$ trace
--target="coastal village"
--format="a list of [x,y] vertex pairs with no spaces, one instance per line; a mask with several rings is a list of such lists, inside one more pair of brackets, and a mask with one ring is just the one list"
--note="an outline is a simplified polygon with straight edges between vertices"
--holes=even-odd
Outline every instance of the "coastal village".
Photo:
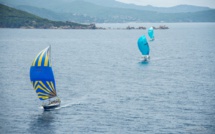
[[[165,25],[161,25],[158,27],[153,26],[153,29],[168,29],[170,28]],[[128,27],[125,28],[129,30],[132,29],[147,29],[147,28],[143,26],[139,26],[138,28],[128,26]]]
[[[131,26],[128,26],[124,28],[112,28],[110,27],[106,28],[100,27],[96,27],[96,29],[111,30],[144,30],[148,29],[144,26],[135,27]],[[162,30],[169,29],[169,27],[165,25],[161,25],[157,27],[153,26],[153,29],[158,30]]]
[[[91,24],[87,25],[71,25],[73,26],[69,25],[53,26],[54,25],[50,26],[47,26],[49,27],[45,26],[38,27],[30,26],[23,26],[19,28],[24,29],[95,29],[93,30],[97,29],[100,30],[98,29],[103,30],[144,30],[148,29],[144,26],[135,27],[133,26],[128,26],[124,28],[113,28],[109,27],[107,28],[101,27],[97,27],[96,24]],[[157,27],[153,26],[154,29],[157,30],[162,30],[169,29],[169,27],[165,25],[161,25]]]

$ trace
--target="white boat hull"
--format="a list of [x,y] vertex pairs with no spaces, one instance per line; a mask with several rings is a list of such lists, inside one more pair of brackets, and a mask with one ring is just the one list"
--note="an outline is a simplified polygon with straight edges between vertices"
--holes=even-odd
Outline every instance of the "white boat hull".
[[53,109],[60,106],[60,102],[56,102],[58,103],[54,103],[43,105],[42,105],[44,109],[44,110],[48,110]]
[[150,60],[150,56],[148,55],[143,55],[140,60],[142,61],[140,62],[148,62]]

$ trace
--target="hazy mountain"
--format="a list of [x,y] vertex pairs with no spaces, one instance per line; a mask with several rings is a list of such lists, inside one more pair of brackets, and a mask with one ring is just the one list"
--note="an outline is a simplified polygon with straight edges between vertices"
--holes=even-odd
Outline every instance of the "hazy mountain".
[[39,8],[31,6],[22,5],[20,6],[15,6],[16,9],[18,9],[34,14],[43,18],[46,18],[52,20],[62,20],[64,18],[60,13],[54,12],[50,10],[43,8]]
[[87,16],[82,14],[74,13],[68,13],[54,12],[50,10],[42,8],[40,8],[29,6],[16,6],[15,8],[28,12],[34,14],[43,18],[46,18],[51,20],[60,21],[64,21],[81,22],[87,23],[96,22],[95,17]]
[[195,6],[189,5],[180,5],[172,7],[155,7],[150,5],[144,6],[137,5],[133,4],[127,4],[115,1],[116,0],[83,0],[85,1],[93,3],[98,5],[110,7],[125,8],[129,9],[142,10],[153,11],[167,13],[173,13],[190,12],[194,12],[210,10],[212,8],[206,7]]
[[0,3],[5,4],[3,5],[11,6],[11,7],[23,5],[36,7],[40,8],[53,9],[55,9],[53,8],[62,3],[63,3],[63,0],[0,0]]
[[54,11],[60,7],[64,7],[67,6],[66,8],[69,9],[69,7],[66,5],[70,5],[75,1],[84,1],[92,3],[100,6],[107,7],[122,8],[140,10],[144,10],[160,12],[171,13],[191,12],[194,12],[210,10],[210,8],[206,7],[195,6],[187,5],[182,5],[171,7],[154,7],[149,5],[147,6],[142,6],[131,4],[127,4],[115,1],[116,0],[34,0],[0,0],[0,3],[11,6],[19,6],[21,5],[32,6],[40,8],[45,8]]
[[39,0],[35,1],[23,0],[0,0],[3,3],[14,7],[37,15],[41,17],[50,19],[52,20],[69,21],[85,23],[114,22],[215,22],[215,10],[211,10],[210,8],[193,6],[183,5],[173,7],[169,8],[158,7],[146,6],[139,6],[117,2],[113,0]]
[[207,7],[194,6],[190,5],[181,5],[170,7],[154,7],[149,5],[147,6],[142,7],[142,10],[154,11],[162,13],[182,13],[191,12],[195,12],[204,11],[211,10],[211,8]]

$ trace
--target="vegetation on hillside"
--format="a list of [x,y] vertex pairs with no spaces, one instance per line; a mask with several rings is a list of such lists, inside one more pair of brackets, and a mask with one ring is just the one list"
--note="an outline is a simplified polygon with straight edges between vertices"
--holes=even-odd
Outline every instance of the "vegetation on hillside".
[[0,4],[0,27],[3,28],[35,28],[48,29],[50,28],[55,29],[59,28],[64,29],[94,29],[96,28],[94,24],[89,25],[85,25],[72,22],[53,21],[46,19],[44,19],[35,15],[22,11],[16,9]]

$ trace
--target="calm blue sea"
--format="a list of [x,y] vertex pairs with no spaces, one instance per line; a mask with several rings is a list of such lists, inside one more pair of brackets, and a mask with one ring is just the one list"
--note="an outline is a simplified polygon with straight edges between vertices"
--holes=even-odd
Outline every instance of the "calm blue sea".
[[[176,134],[180,133],[187,134],[213,134],[215,130],[215,31],[215,23],[167,23],[169,30],[155,30],[155,41],[151,42],[149,40],[151,61],[144,64],[139,62],[141,55],[137,46],[137,40],[143,34],[147,35],[147,30],[53,30],[31,29],[0,29],[0,134],[37,134],[41,133],[56,134],[66,134],[70,133],[79,134],[92,134],[97,133],[120,134]],[[37,53],[49,45],[52,45],[52,64],[56,82],[57,92],[62,101],[61,107],[52,111],[43,111],[41,104],[30,82],[29,73],[30,66]],[[145,26],[158,26],[162,24],[139,24],[132,23],[128,24],[99,24],[98,26],[108,27]]]

